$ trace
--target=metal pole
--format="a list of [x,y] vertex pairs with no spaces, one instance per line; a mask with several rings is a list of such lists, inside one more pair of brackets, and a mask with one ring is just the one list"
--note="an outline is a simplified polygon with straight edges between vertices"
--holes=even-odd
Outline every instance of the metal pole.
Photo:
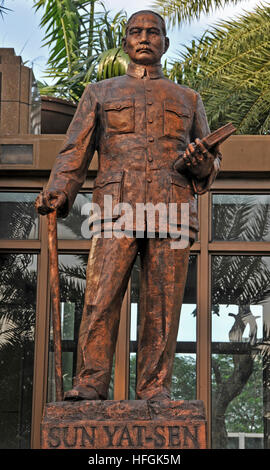
[[62,367],[61,329],[60,299],[60,284],[58,262],[57,237],[57,213],[55,209],[54,211],[48,214],[48,241],[49,255],[50,277],[51,302],[52,310],[53,332],[54,353],[55,365],[55,379],[56,401],[63,401],[63,390]]

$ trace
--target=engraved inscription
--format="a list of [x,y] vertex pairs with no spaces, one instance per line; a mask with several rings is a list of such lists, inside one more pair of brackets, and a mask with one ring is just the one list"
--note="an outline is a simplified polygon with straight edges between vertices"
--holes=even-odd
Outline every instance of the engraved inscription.
[[165,448],[177,449],[192,448],[202,448],[205,444],[204,440],[199,437],[205,435],[205,428],[203,423],[180,423],[176,421],[164,422],[161,424],[150,422],[135,421],[126,423],[112,422],[108,423],[100,421],[93,422],[58,424],[60,425],[48,425],[43,426],[43,448],[62,448],[66,449],[99,448],[156,448],[160,449]]

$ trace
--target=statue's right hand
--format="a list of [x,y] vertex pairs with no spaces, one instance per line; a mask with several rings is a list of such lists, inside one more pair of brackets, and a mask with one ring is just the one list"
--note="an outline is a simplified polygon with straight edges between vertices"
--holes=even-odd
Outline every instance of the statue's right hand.
[[67,197],[65,193],[60,191],[51,191],[43,190],[38,196],[35,202],[35,207],[36,211],[42,215],[45,215],[55,210],[59,211],[63,208],[67,201]]

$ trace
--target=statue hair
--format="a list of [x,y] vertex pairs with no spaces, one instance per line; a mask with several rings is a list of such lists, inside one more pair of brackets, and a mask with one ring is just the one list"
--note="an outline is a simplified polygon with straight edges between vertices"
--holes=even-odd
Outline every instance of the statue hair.
[[157,13],[153,11],[149,10],[141,10],[132,14],[129,18],[126,25],[126,29],[125,33],[126,35],[131,21],[134,17],[141,14],[145,14],[150,13],[158,17],[161,23],[163,32],[165,37],[166,37],[167,32],[166,31],[166,25],[163,17]]

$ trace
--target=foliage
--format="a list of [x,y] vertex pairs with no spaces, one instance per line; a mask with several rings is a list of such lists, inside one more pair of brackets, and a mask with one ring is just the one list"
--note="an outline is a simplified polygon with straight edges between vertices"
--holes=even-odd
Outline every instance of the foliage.
[[[49,46],[50,54],[48,61],[47,76],[57,80],[53,85],[39,83],[42,94],[53,94],[57,96],[71,99],[78,101],[86,85],[90,82],[119,75],[125,73],[128,62],[128,56],[121,50],[121,43],[127,18],[126,12],[120,11],[111,19],[110,14],[99,0],[39,0],[34,3],[36,10],[41,8],[45,10],[41,20],[41,27],[45,29],[44,44]],[[102,11],[96,11],[96,7],[101,7]]]
[[214,195],[213,206],[212,229],[215,240],[234,241],[267,241],[270,231],[270,206],[267,195],[265,200],[263,195],[257,195],[239,194],[235,195],[227,194],[225,195]]
[[97,81],[125,74],[127,69],[127,64],[129,60],[126,53],[122,50],[121,46],[117,48],[107,50],[109,51],[104,51],[99,57],[99,61],[97,73]]
[[33,255],[29,254],[2,254],[0,261],[1,273],[1,278],[0,299],[1,305],[0,328],[0,351],[9,345],[17,345],[21,347],[27,343],[33,341],[34,335],[36,291],[36,271],[31,270],[30,266],[33,264]]
[[[171,392],[172,399],[177,400],[194,400],[196,397],[196,359],[191,355],[183,354],[185,355],[176,354],[175,356],[173,370]],[[130,359],[130,382],[129,387],[130,391],[130,395],[129,399],[135,399],[136,379],[136,354],[131,354]]]
[[[33,254],[22,254],[10,253],[1,255],[0,262],[1,281],[0,286],[0,303],[1,307],[0,324],[0,350],[8,345],[12,345],[16,344],[22,347],[27,343],[33,341],[35,320],[36,286],[37,277],[35,268],[33,271],[33,266],[35,263]],[[5,239],[28,239],[32,231],[36,231],[37,217],[34,209],[32,193],[28,197],[24,197],[25,200],[12,205],[12,211],[8,204],[9,215],[5,214],[6,216],[4,234]]]
[[[213,259],[213,286],[212,290],[213,294],[212,301],[214,306],[218,306],[218,304],[229,304],[246,305],[259,303],[269,297],[270,293],[270,273],[268,265],[265,261],[263,256],[241,256],[215,256]],[[270,226],[270,209],[268,201],[260,202],[255,196],[249,195],[226,195],[225,197],[216,195],[214,200],[213,211],[213,223],[212,227],[215,240],[240,241],[262,241],[268,238]]]
[[182,23],[200,19],[201,15],[206,14],[212,13],[215,9],[222,8],[228,5],[235,5],[241,2],[241,0],[195,0],[154,0],[153,6],[163,17],[167,19],[170,26],[174,26],[176,25],[181,26]]
[[177,400],[192,400],[196,399],[196,358],[191,355],[183,354],[175,354],[172,378],[171,393],[172,399]]
[[[225,419],[226,423],[227,432],[254,432],[259,433],[263,432],[263,402],[262,379],[262,363],[260,357],[255,357],[253,364],[253,373],[240,394],[233,399],[228,406]],[[213,358],[218,364],[223,381],[228,380],[234,369],[234,364],[231,355],[215,355]],[[217,388],[217,384],[215,379],[215,375],[213,375],[213,386],[212,393],[215,395]]]
[[269,64],[270,58],[269,36],[270,32],[270,6],[259,6],[254,12],[246,14],[236,20],[226,21],[220,21],[217,26],[208,31],[198,40],[194,40],[180,55],[179,60],[175,61],[170,72],[170,78],[199,91],[203,99],[211,128],[215,129],[231,120],[237,128],[237,132],[241,134],[270,134],[270,90],[269,86],[270,74]]
[[5,1],[6,0],[0,0],[0,15],[2,18],[3,19],[4,17],[4,13],[5,15],[8,11],[12,11],[10,9],[5,6],[4,7]]

